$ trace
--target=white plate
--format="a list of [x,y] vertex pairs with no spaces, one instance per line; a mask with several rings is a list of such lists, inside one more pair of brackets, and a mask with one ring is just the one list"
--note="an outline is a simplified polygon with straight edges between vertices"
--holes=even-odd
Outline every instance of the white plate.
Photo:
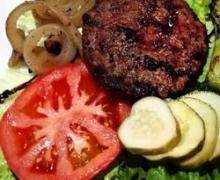
[[[12,51],[12,49],[10,45],[6,36],[5,27],[5,23],[9,13],[10,13],[12,9],[16,7],[18,4],[23,2],[23,0],[1,0],[0,3],[0,76],[1,78],[4,74],[7,68],[7,63],[9,58]],[[0,81],[0,85],[1,87],[1,83]]]

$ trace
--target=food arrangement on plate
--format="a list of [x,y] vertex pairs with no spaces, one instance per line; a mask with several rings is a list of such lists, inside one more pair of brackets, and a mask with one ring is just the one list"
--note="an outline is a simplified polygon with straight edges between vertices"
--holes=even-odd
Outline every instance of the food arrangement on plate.
[[[0,95],[0,142],[2,153],[0,159],[0,179],[9,180],[16,179],[27,180],[31,179],[82,180],[95,179],[116,180],[155,180],[203,180],[220,180],[220,168],[219,164],[220,150],[220,46],[219,34],[220,30],[220,1],[216,0],[132,0],[36,0],[22,3],[9,14],[6,24],[7,35],[13,49],[9,64],[10,69],[1,80]],[[18,78],[22,83],[17,86]]]

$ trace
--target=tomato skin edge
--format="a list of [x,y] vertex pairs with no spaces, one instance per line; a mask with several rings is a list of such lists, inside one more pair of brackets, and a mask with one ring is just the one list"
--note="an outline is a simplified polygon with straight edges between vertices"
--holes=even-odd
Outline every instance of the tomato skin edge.
[[[10,155],[6,149],[4,145],[2,149],[4,155],[8,162],[12,167],[13,165],[13,171],[16,175],[18,177],[22,180],[30,180],[29,176],[33,180],[65,180],[88,180],[92,178],[94,173],[95,174],[97,174],[101,171],[105,170],[115,158],[119,155],[123,148],[120,142],[116,140],[116,142],[115,140],[116,146],[115,145],[114,149],[109,149],[105,150],[103,154],[100,154],[105,157],[109,156],[107,161],[98,168],[97,169],[93,169],[93,174],[90,174],[86,175],[86,178],[85,175],[85,171],[83,171],[80,169],[71,176],[59,175],[60,176],[49,174],[51,175],[42,176],[42,178],[38,177],[40,176],[33,173],[29,173],[25,175],[24,176],[22,172],[21,174],[23,168],[20,164],[16,163],[12,160],[13,158],[11,153]],[[5,125],[6,127],[8,122],[7,119],[8,113],[7,113],[3,116],[2,121],[3,119],[4,123],[0,123],[0,137],[2,137],[8,134],[9,133],[8,131],[4,132],[1,130],[9,129],[4,127]],[[8,140],[7,138],[3,138],[1,142],[7,145],[8,145]],[[81,176],[84,175],[84,177],[83,178],[77,178],[79,177]],[[8,148],[11,148],[10,144]],[[10,107],[13,108],[13,107],[14,106]],[[9,134],[8,138],[10,136]],[[112,131],[114,130],[109,130]],[[78,177],[76,178],[73,177]]]
[[[69,180],[79,180],[79,178],[74,178],[71,176],[59,175],[59,176],[51,174],[47,174],[46,176],[42,176],[38,174],[30,172],[26,172],[26,174],[22,173],[24,168],[19,162],[14,161],[14,157],[15,158],[19,159],[18,155],[16,155],[16,143],[11,136],[13,130],[10,121],[12,120],[13,122],[13,117],[11,114],[15,111],[16,107],[22,105],[23,101],[23,100],[28,101],[29,95],[32,93],[28,92],[28,90],[37,89],[38,87],[38,83],[42,83],[40,82],[45,80],[43,79],[52,73],[59,73],[66,70],[66,67],[70,68],[70,65],[74,69],[80,68],[84,69],[86,67],[80,63],[76,63],[78,64],[67,65],[57,68],[46,74],[39,77],[31,83],[31,85],[27,87],[27,90],[23,91],[20,95],[15,101],[15,102],[8,110],[3,116],[2,120],[0,123],[0,133],[2,149],[4,154],[14,173],[22,180],[29,180],[31,176],[31,180],[64,180],[62,179]],[[121,151],[122,147],[117,137],[117,133],[115,131],[111,130],[114,135],[115,133],[115,145],[113,149],[109,148],[110,149],[105,150],[102,156],[108,157],[104,163],[100,165],[94,169],[93,167],[93,174],[89,174],[85,177],[81,177],[85,173],[81,171],[80,173],[75,173],[74,176],[81,176],[80,180],[92,178],[95,174],[106,168],[118,155]],[[10,148],[10,152],[8,151]],[[82,172],[82,175],[78,175],[81,174]]]

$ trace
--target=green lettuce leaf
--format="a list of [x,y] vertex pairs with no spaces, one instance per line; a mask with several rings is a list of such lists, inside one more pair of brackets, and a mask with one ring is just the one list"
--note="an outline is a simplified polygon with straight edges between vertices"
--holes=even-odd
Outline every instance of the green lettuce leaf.
[[198,82],[201,83],[205,82],[208,74],[210,70],[210,66],[212,61],[215,50],[216,44],[216,39],[215,35],[212,35],[209,39],[209,49],[207,58],[205,66],[203,67],[203,71],[201,75],[199,77]]
[[197,16],[202,23],[205,24],[205,25],[207,29],[209,35],[214,29],[214,25],[210,16],[210,4],[213,2],[210,0],[186,0],[186,1],[190,7],[197,15]]
[[131,168],[121,169],[121,167],[119,166],[117,167],[110,172],[107,176],[105,176],[104,180],[130,180],[128,179],[133,180],[142,180],[147,177],[147,172],[145,172],[142,168],[138,167],[140,168]]
[[95,180],[102,180],[100,179],[109,180],[220,180],[220,167],[218,162],[214,163],[192,170],[182,170],[173,164],[171,164],[168,162],[163,162],[157,163],[153,163],[140,156],[130,154],[126,151],[124,151],[106,172],[102,176],[98,176]]
[[215,46],[215,40],[216,38],[214,34],[213,35],[214,28],[214,24],[211,17],[211,13],[210,6],[212,2],[212,0],[186,0],[190,7],[196,14],[201,22],[206,26],[207,32],[209,36],[209,49],[207,58],[205,66],[204,66],[202,74],[199,77],[198,82],[201,83],[205,82],[205,81],[210,69],[210,65],[213,57]]
[[[175,167],[171,166],[168,164],[166,164],[162,166],[158,166],[154,167],[155,165],[150,164],[144,159],[139,158],[132,156],[134,155],[130,155],[129,159],[126,157],[119,157],[123,159],[124,160],[120,160],[120,164],[113,169],[107,174],[105,175],[104,180],[220,180],[220,173],[219,169],[215,168],[219,165],[217,165],[214,167],[206,167],[194,170],[195,171],[189,171],[179,170]],[[133,163],[131,162],[135,159],[136,162]],[[139,163],[137,163],[137,158],[139,161]],[[102,179],[104,178],[100,178],[98,179]]]
[[[152,165],[146,164],[148,162],[146,160],[142,160],[142,158],[138,157],[132,158],[130,155],[124,159],[120,159],[117,163],[117,165],[101,178],[97,179],[112,180],[220,180],[220,172],[218,169],[210,170],[210,173],[208,170],[188,171],[184,171],[174,170],[170,171],[167,167],[169,166],[162,166],[152,167]],[[199,82],[204,82],[207,74],[209,70],[210,62],[212,58],[215,46],[215,36],[211,35],[214,29],[213,23],[210,17],[210,10],[209,6],[212,0],[187,0],[187,2],[192,9],[197,15],[201,22],[205,24],[208,34],[211,38],[209,40],[209,55],[207,59],[207,63],[202,74],[199,79]],[[9,70],[5,77],[1,78],[1,82],[0,93],[4,90],[9,89],[13,87],[30,79],[33,75],[29,74],[26,68],[22,69],[16,70]],[[22,17],[17,25],[21,29],[27,34],[32,30],[36,28],[36,21],[35,23],[29,11],[25,16]],[[12,172],[9,169],[1,151],[0,152],[0,180],[12,180],[16,179]],[[4,104],[0,104],[0,118],[10,105],[12,104],[19,93],[10,97]],[[24,26],[24,21],[28,22],[28,26]]]
[[0,152],[0,180],[16,180],[15,176],[14,176],[8,167],[3,155],[1,151]]

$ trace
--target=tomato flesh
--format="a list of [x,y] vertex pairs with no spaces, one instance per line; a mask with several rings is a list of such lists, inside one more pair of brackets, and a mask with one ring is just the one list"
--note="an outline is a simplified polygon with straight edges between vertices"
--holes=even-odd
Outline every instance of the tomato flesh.
[[129,108],[127,104],[111,98],[110,94],[96,85],[84,64],[78,63],[61,67],[39,78],[35,81],[25,90],[21,94],[5,114],[0,124],[0,137],[2,140],[2,149],[10,167],[20,179],[35,179],[39,180],[44,179],[65,179],[78,180],[89,179],[108,166],[117,156],[120,152],[121,146],[117,136],[116,130],[118,125],[118,118],[125,117],[129,112],[115,111],[115,104],[120,103],[120,107],[123,106]]

